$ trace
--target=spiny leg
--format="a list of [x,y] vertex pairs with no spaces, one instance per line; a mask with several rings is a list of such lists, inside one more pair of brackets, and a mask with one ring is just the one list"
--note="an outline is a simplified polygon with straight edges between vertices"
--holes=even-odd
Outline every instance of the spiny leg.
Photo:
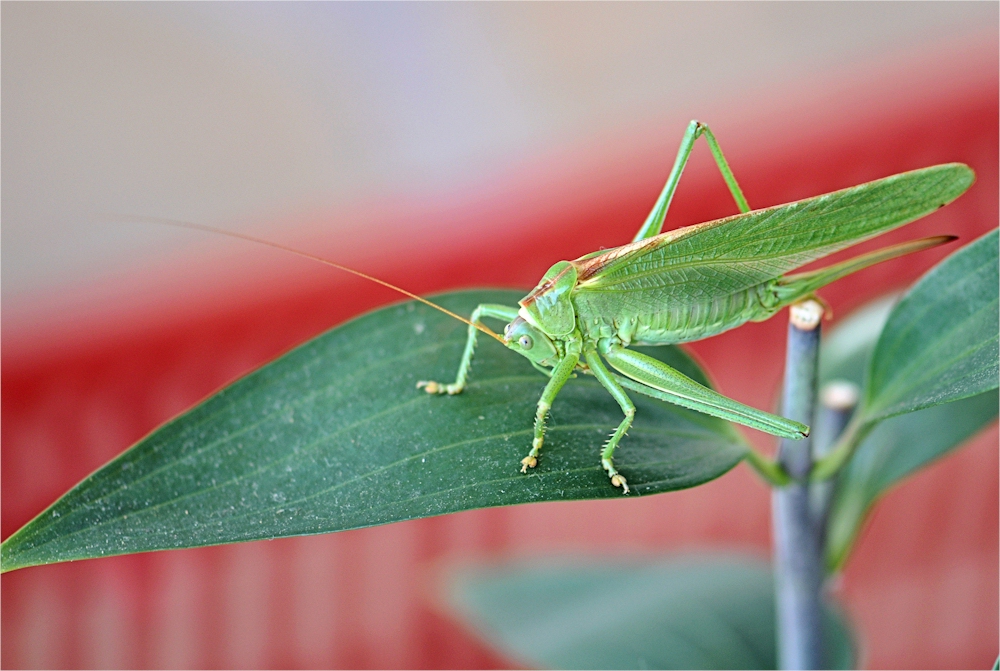
[[634,238],[633,242],[658,235],[661,231],[664,220],[682,173],[688,161],[695,142],[699,136],[704,135],[718,167],[741,212],[749,212],[750,208],[725,158],[717,141],[708,126],[697,121],[691,121],[682,140],[676,159],[665,186],[648,217]]
[[629,489],[625,479],[613,466],[613,454],[616,447],[631,425],[635,414],[635,407],[622,388],[603,364],[594,346],[591,344],[584,349],[584,355],[590,369],[598,380],[609,392],[619,404],[625,416],[602,450],[601,457],[602,465],[607,472],[614,486],[623,488],[623,493],[628,494]]
[[[425,389],[428,393],[437,394],[442,394],[446,393],[452,395],[460,393],[464,390],[475,349],[478,330],[471,324],[468,328],[467,341],[458,371],[455,382],[450,384],[446,384],[433,381],[417,381],[417,387]],[[475,324],[481,324],[482,318],[487,317],[506,321],[508,323],[517,317],[518,310],[516,308],[495,304],[481,304],[473,312],[469,320]]]
[[556,396],[566,382],[571,377],[579,359],[579,348],[568,351],[565,357],[555,366],[539,400],[537,406],[532,447],[528,455],[520,461],[522,465],[521,472],[526,473],[528,468],[534,468],[537,464],[537,458],[543,443],[546,417]]

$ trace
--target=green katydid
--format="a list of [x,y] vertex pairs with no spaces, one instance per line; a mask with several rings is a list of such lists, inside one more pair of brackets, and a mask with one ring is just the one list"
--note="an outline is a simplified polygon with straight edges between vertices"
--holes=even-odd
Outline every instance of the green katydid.
[[[973,171],[962,164],[946,164],[908,172],[817,197],[752,212],[708,126],[693,120],[688,128],[665,187],[631,244],[555,264],[517,307],[481,305],[472,313],[466,346],[454,383],[418,382],[427,392],[454,394],[464,391],[482,318],[505,320],[504,343],[550,377],[537,404],[532,447],[522,462],[522,473],[536,466],[543,442],[547,415],[558,392],[576,370],[594,375],[619,404],[625,416],[601,451],[601,463],[615,485],[628,492],[626,480],[614,467],[613,454],[636,414],[625,388],[788,439],[808,436],[809,427],[737,402],[701,385],[656,359],[628,349],[629,344],[663,345],[687,342],[715,335],[750,321],[764,321],[783,307],[810,297],[819,287],[873,264],[954,240],[945,235],[896,245],[815,271],[784,275],[797,267],[922,217],[960,196],[974,181]],[[660,234],[664,219],[696,139],[703,135],[742,214]]]
[[[750,321],[764,321],[786,306],[811,297],[822,286],[875,263],[943,244],[955,238],[939,236],[898,244],[814,271],[785,275],[802,265],[925,216],[960,196],[974,182],[973,170],[962,164],[943,164],[900,174],[828,194],[752,212],[709,127],[693,120],[686,132],[664,189],[631,244],[556,263],[517,307],[483,304],[467,320],[413,293],[340,264],[271,241],[196,224],[144,217],[140,219],[214,232],[253,241],[301,255],[392,288],[468,324],[466,345],[454,383],[418,382],[429,394],[459,394],[466,388],[478,331],[489,335],[525,357],[549,379],[537,404],[532,447],[522,462],[522,473],[537,465],[548,413],[558,392],[576,371],[595,376],[622,408],[624,418],[601,450],[601,462],[613,485],[629,492],[626,479],[614,468],[613,452],[631,424],[636,409],[624,390],[630,390],[786,438],[804,438],[810,431],[805,425],[737,402],[701,385],[656,359],[628,349],[629,344],[660,345],[688,342],[712,336]],[[741,214],[660,234],[664,219],[696,139],[704,136]],[[502,338],[481,323],[486,317],[507,322]]]

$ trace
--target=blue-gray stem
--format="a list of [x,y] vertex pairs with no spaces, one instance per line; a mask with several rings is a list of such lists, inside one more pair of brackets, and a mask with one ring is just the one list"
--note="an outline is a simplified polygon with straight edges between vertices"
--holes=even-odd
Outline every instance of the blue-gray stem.
[[[811,438],[799,440],[781,440],[777,459],[793,480],[792,484],[774,490],[772,499],[778,651],[779,669],[815,669],[824,667],[824,650],[822,605],[823,563],[821,535],[817,533],[810,497],[809,475],[813,462]],[[788,330],[786,360],[781,415],[812,426],[814,417],[822,308],[817,302],[809,300],[792,306]]]

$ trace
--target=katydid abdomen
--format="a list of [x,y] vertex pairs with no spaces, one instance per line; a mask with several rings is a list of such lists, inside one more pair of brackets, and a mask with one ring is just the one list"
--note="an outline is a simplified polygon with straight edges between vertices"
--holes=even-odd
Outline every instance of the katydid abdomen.
[[623,345],[636,344],[658,345],[684,343],[708,337],[736,327],[748,321],[765,319],[773,315],[780,306],[773,290],[773,281],[733,293],[693,302],[672,301],[656,290],[630,295],[623,300],[619,297],[614,310],[608,311],[606,303],[616,302],[593,292],[577,294],[573,296],[582,333],[595,340],[616,336]]

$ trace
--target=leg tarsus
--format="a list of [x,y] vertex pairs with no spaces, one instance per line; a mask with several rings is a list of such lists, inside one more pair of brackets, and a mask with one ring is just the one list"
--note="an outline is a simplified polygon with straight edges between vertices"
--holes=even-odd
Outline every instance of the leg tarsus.
[[460,386],[456,383],[448,384],[440,383],[433,381],[418,381],[415,387],[424,389],[428,394],[445,394],[454,395],[460,393],[464,390],[464,385]]
[[[546,403],[544,399],[545,395],[543,391],[543,398],[539,401],[536,409],[535,428],[535,434],[532,443],[532,447],[527,456],[521,460],[522,467],[521,472],[526,473],[528,468],[533,468],[537,465],[539,453],[544,441],[545,421],[547,415],[550,408],[550,403]],[[548,391],[548,384],[545,390]]]

